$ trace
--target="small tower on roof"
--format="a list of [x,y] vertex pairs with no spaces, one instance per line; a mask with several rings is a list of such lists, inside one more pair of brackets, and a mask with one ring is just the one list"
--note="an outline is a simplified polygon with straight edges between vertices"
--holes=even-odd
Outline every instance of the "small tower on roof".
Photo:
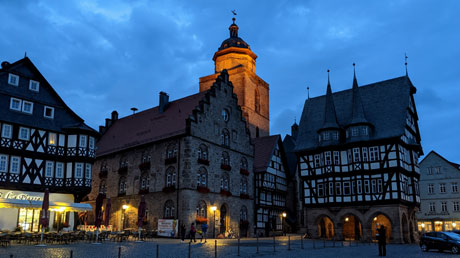
[[326,93],[325,104],[324,121],[322,127],[318,131],[320,144],[323,145],[335,144],[339,141],[340,131],[340,127],[337,121],[337,119],[334,101],[330,81],[330,70],[327,70],[328,74],[327,92]]

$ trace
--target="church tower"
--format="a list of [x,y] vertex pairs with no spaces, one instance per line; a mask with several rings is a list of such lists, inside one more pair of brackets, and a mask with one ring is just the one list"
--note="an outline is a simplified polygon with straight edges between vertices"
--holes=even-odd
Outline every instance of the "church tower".
[[269,85],[262,79],[256,75],[256,60],[257,56],[251,50],[248,44],[238,36],[238,27],[235,23],[235,18],[233,18],[233,23],[229,26],[230,36],[228,39],[224,40],[218,50],[214,55],[213,60],[215,63],[215,73],[204,77],[200,77],[200,92],[207,90],[211,87],[222,70],[227,69],[230,81],[233,83],[234,91],[238,97],[238,103],[241,107],[245,118],[248,124],[252,138],[267,136],[269,135]]

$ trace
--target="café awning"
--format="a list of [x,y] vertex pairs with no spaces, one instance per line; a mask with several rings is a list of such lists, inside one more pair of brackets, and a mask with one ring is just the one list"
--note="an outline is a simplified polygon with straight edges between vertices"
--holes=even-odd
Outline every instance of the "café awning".
[[[50,211],[57,211],[64,212],[62,211],[77,212],[92,211],[92,205],[85,203],[77,203],[57,202],[59,201],[52,202],[51,200],[49,207]],[[42,201],[21,200],[19,199],[8,199],[0,198],[0,208],[16,208],[37,209],[41,209],[42,205]]]

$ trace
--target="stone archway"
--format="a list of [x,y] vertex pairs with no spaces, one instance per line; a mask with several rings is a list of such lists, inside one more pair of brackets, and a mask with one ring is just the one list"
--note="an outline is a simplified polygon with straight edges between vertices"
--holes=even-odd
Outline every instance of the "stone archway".
[[343,229],[342,227],[344,241],[345,240],[360,240],[363,232],[362,231],[362,224],[360,220],[356,215],[352,214],[349,214],[343,217]]
[[405,213],[403,213],[401,219],[402,237],[404,243],[409,243],[409,228],[408,221],[407,217]]
[[321,215],[317,221],[317,233],[318,237],[322,238],[331,239],[335,236],[335,229],[333,221],[327,216],[323,215],[322,217]]
[[392,224],[390,220],[385,214],[381,213],[380,213],[373,217],[372,216],[371,226],[372,240],[377,240],[378,229],[383,225],[385,227],[386,233],[386,238],[387,242],[389,242],[391,238],[392,228]]
[[220,228],[219,233],[221,234],[225,234],[226,230],[227,232],[228,220],[228,216],[229,212],[228,207],[226,204],[223,204],[220,209],[220,218],[219,220],[220,224]]

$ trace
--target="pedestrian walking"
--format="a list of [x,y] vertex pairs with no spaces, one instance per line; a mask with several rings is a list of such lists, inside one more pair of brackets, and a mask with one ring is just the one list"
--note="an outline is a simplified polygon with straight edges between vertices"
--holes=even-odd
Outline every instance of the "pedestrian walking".
[[192,223],[190,229],[190,242],[192,242],[192,238],[195,243],[196,241],[195,237],[196,233],[195,223]]
[[200,241],[201,243],[204,237],[204,241],[205,243],[207,242],[206,235],[208,228],[208,224],[205,222],[201,224],[201,229],[202,233],[201,234],[201,239]]
[[386,256],[386,230],[384,226],[385,225],[381,225],[379,229],[376,231],[378,231],[377,240],[378,240],[379,256]]
[[182,222],[180,229],[181,238],[181,242],[184,242],[185,240],[186,231],[186,227]]

